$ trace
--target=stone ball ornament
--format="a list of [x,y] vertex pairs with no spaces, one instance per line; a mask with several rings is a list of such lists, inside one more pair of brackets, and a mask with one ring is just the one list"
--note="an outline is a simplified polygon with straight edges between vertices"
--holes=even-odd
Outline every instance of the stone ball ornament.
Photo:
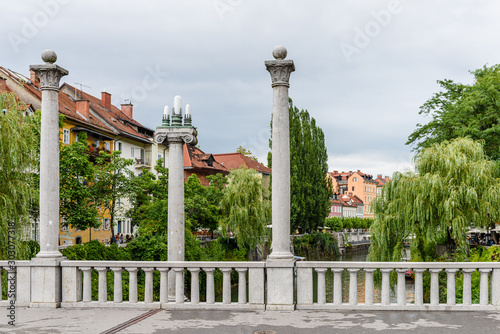
[[44,62],[48,64],[52,64],[56,62],[57,58],[57,56],[55,52],[53,50],[47,49],[42,52],[41,57]]
[[287,50],[284,46],[280,45],[278,45],[274,47],[273,52],[273,57],[277,60],[283,60],[286,58],[287,54]]

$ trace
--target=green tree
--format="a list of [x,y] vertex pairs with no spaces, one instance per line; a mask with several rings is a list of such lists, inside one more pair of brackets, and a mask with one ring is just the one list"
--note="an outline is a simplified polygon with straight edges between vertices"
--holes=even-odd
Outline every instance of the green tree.
[[253,169],[243,168],[232,170],[228,176],[229,184],[223,189],[223,197],[221,201],[221,205],[223,217],[221,224],[223,234],[226,235],[231,231],[235,234],[239,248],[245,248],[251,250],[255,250],[256,246],[263,243],[268,232],[267,225],[271,223],[271,205],[268,191],[263,185],[261,175]]
[[411,172],[403,173],[396,172],[391,181],[384,186],[382,195],[375,200],[375,208],[376,218],[371,227],[372,238],[369,259],[375,261],[400,261],[404,242],[410,242],[412,260],[432,260],[435,256],[435,245],[444,241],[457,247],[458,255],[467,253],[466,232],[472,224],[479,227],[487,227],[500,218],[498,204],[500,200],[500,181],[496,177],[496,165],[486,157],[481,143],[467,138],[459,138],[434,145],[418,153],[415,159],[416,174]]
[[5,260],[9,258],[9,244],[14,246],[16,259],[28,259],[30,255],[27,243],[22,242],[25,233],[29,230],[30,214],[38,202],[38,182],[37,174],[39,163],[38,153],[39,149],[39,143],[40,113],[30,116],[25,116],[26,105],[17,99],[15,95],[7,92],[0,92],[0,259]]
[[469,85],[457,83],[451,80],[443,80],[437,81],[443,90],[436,93],[420,107],[419,114],[429,116],[433,119],[427,124],[417,124],[417,128],[408,138],[407,145],[413,144],[417,151],[429,147],[433,144],[460,137],[467,137],[477,140],[484,140],[484,148],[486,155],[493,159],[500,159],[500,103],[500,64],[489,67],[485,66],[472,72],[475,81]]
[[222,190],[226,180],[224,176],[220,173],[215,176],[208,176],[210,183],[209,187],[201,185],[200,181],[195,174],[193,174],[187,178],[185,185],[185,217],[192,231],[203,228],[208,229],[210,233],[217,229],[221,214],[219,204],[222,198]]
[[[291,231],[301,228],[303,232],[312,232],[324,223],[330,208],[330,198],[333,193],[331,180],[325,178],[328,171],[328,155],[323,131],[316,123],[315,119],[310,116],[307,110],[299,110],[289,99],[290,125],[290,149],[291,187]],[[272,166],[272,155],[269,151],[268,158],[268,166]],[[269,145],[272,147],[272,137]]]
[[88,228],[96,228],[100,226],[98,206],[99,204],[96,198],[98,194],[95,184],[95,165],[89,160],[89,155],[85,153],[88,147],[86,143],[86,133],[80,133],[78,141],[68,145],[61,145],[60,152],[60,213],[63,220],[62,225],[69,225],[80,230],[85,230]]
[[258,162],[257,156],[256,158],[251,151],[245,148],[240,145],[236,150],[237,153],[241,153],[243,155],[248,157],[253,160]]
[[94,193],[100,195],[95,197],[98,211],[102,220],[106,216],[110,216],[110,240],[114,241],[114,219],[117,214],[124,214],[124,208],[121,204],[121,202],[130,198],[133,190],[133,180],[135,177],[132,171],[126,167],[133,165],[133,159],[125,159],[121,157],[121,151],[115,151],[111,153],[101,151],[95,161],[95,174],[96,178],[94,186]]

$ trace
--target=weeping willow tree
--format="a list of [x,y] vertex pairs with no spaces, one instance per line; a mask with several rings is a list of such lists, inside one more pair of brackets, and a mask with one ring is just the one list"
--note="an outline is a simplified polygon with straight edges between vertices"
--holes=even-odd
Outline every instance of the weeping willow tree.
[[242,168],[231,171],[228,177],[229,183],[224,189],[221,202],[221,206],[223,214],[221,225],[223,233],[227,235],[231,230],[236,236],[238,247],[253,250],[260,244],[264,242],[264,239],[268,232],[267,226],[271,221],[271,203],[268,190],[263,185],[262,178],[260,174],[253,169]]
[[15,95],[4,91],[0,93],[0,260],[5,260],[9,258],[9,250],[15,249],[15,259],[28,259],[30,251],[25,241],[30,228],[30,216],[38,202],[37,184],[38,180],[37,173],[38,169],[39,125],[40,119],[39,115],[25,116],[26,105],[17,99]]
[[466,138],[457,138],[422,150],[415,158],[415,166],[417,173],[395,173],[391,181],[384,186],[382,196],[375,201],[376,220],[371,228],[372,234],[372,244],[370,250],[369,259],[373,261],[400,261],[404,243],[409,241],[412,259],[416,261],[430,260],[435,257],[435,244],[444,242],[456,246],[457,252],[463,254],[467,253],[466,233],[472,224],[477,227],[488,227],[500,218],[498,203],[500,203],[500,186],[495,163],[488,159],[483,150],[483,143]]

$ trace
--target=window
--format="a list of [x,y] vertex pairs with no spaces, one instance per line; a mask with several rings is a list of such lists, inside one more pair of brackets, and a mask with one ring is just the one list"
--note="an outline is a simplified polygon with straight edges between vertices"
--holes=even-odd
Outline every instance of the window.
[[353,180],[353,182],[357,182],[357,177],[354,177]]
[[121,153],[122,149],[122,144],[120,141],[118,144],[118,151],[120,151]]
[[79,142],[79,138],[78,133],[75,137],[75,142]]
[[77,236],[75,240],[75,243],[78,244],[82,244],[82,238],[79,236]]
[[353,187],[352,185],[352,191],[356,190],[355,189],[354,185]]
[[110,148],[109,142],[105,142],[104,145],[105,150],[109,150]]
[[109,225],[109,218],[104,218],[104,230],[109,230],[110,226]]
[[133,159],[134,155],[134,147],[131,147],[131,156]]
[[69,135],[70,133],[68,129],[63,129],[63,143],[65,144],[69,144]]
[[95,140],[95,146],[98,148],[100,145],[100,141],[99,140]]

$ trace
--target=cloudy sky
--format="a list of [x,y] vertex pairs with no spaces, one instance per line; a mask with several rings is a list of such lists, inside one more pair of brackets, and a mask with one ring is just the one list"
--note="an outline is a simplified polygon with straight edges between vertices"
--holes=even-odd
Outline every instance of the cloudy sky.
[[391,175],[394,171],[411,168],[412,149],[404,144],[418,122],[427,122],[418,114],[419,106],[440,89],[435,81],[446,78],[465,83],[471,83],[470,70],[497,63],[500,58],[500,1],[421,1],[389,0],[341,1],[187,0],[165,1],[29,0],[23,1],[2,1],[0,65],[28,76],[29,64],[41,64],[41,50],[54,49],[58,55],[58,64],[71,72],[62,80],[73,85],[82,84],[85,91],[97,96],[104,89],[112,94],[112,103],[118,105],[129,98],[134,105],[134,118],[152,129],[160,124],[164,105],[172,106],[175,95],[182,95],[183,102],[191,105],[194,125],[198,127],[200,147],[207,153],[234,152],[239,145],[248,148],[265,163],[268,149],[269,126],[272,108],[272,91],[269,73],[265,70],[264,61],[272,59],[272,48],[280,43],[288,49],[288,59],[294,59],[296,70],[290,78],[290,95],[297,107],[307,109],[325,133],[331,170],[361,170],[367,173]]

